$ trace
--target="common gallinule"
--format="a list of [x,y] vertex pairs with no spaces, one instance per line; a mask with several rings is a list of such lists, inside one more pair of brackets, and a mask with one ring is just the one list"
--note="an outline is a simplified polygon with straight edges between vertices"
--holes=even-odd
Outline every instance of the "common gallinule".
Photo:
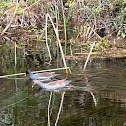
[[46,72],[34,74],[29,70],[27,70],[26,72],[26,76],[28,73],[31,79],[42,79],[42,80],[54,78],[56,76],[60,74],[55,74],[55,72]]
[[33,80],[33,84],[32,87],[36,84],[37,84],[42,88],[50,90],[54,90],[65,87],[67,85],[72,81],[70,80],[62,79],[64,80],[59,80],[47,83],[42,83],[41,81],[37,80]]

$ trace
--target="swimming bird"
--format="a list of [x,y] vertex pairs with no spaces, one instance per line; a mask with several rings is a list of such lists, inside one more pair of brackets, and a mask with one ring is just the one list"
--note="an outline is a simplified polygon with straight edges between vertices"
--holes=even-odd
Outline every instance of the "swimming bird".
[[37,80],[33,80],[33,84],[32,87],[36,84],[38,84],[41,88],[49,90],[54,90],[65,87],[67,85],[72,81],[70,80],[62,79],[64,80],[59,80],[47,83],[42,83],[41,81]]
[[28,73],[31,79],[37,79],[35,80],[40,79],[41,80],[42,78],[42,80],[54,78],[56,76],[60,74],[55,74],[55,72],[46,72],[34,74],[29,70],[26,71],[26,76]]

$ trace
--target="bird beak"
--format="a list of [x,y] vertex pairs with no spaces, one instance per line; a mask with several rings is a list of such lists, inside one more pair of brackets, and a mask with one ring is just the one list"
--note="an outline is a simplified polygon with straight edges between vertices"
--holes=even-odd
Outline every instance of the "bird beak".
[[35,85],[34,83],[32,86],[32,89]]

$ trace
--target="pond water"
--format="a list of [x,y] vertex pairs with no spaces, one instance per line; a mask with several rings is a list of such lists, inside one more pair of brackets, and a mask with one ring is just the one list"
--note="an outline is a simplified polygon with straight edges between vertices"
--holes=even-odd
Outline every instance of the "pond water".
[[[81,74],[84,65],[84,61],[67,61],[67,65],[71,68],[72,74],[68,76],[68,80],[72,80],[69,87],[68,87],[63,90],[55,91],[56,92],[47,91],[39,89],[39,87],[37,84],[33,89],[28,79],[28,77],[20,76],[8,78],[0,79],[0,111],[0,126],[42,126],[49,125],[54,126],[52,125],[65,126],[99,126],[126,126],[126,66],[125,68],[126,62],[126,58],[121,58],[119,59],[102,59],[92,60],[92,62],[89,62],[85,72],[85,74]],[[44,65],[41,67],[29,68],[29,69],[36,70],[56,68],[58,63],[54,63],[50,66]],[[55,78],[60,79],[64,79],[66,75],[64,70],[60,70],[55,72],[61,74]],[[59,67],[64,66],[61,61]]]
[[[67,79],[72,81],[68,87],[64,89],[55,91],[51,91],[41,90],[39,86],[35,85],[33,89],[28,77],[23,76],[16,76],[5,78],[0,78],[0,126],[46,126],[44,125],[72,126],[126,126],[126,62],[126,58],[110,58],[106,59],[100,58],[102,59],[94,59],[87,65],[85,73],[81,75],[85,61],[83,60],[66,60],[67,64],[71,69],[72,73],[71,75],[69,74]],[[21,43],[19,47],[18,43],[17,54],[17,64],[15,68],[14,55],[14,47],[10,45],[1,45],[0,50],[1,57],[0,58],[0,75],[2,75],[25,72],[28,68],[32,71],[47,69],[61,68],[63,65],[62,61],[56,59],[56,54],[52,49],[53,55],[53,61],[50,66],[45,62],[49,61],[48,54],[42,44],[36,43],[26,43],[26,45]],[[55,73],[61,74],[55,78],[58,79],[63,79],[66,77],[65,70],[59,70]],[[35,48],[33,49],[32,45],[35,45]]]

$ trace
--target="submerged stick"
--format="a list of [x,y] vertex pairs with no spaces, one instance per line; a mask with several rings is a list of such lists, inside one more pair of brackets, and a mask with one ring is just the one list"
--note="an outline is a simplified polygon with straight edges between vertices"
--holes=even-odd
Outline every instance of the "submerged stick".
[[[60,70],[69,69],[69,73],[71,74],[71,71],[69,67],[65,68],[66,67],[62,68],[50,69],[46,70],[34,71],[31,73],[35,73],[44,72],[53,71]],[[0,78],[5,78],[19,75],[24,75],[26,73],[19,73],[15,74],[7,75],[0,76]]]
[[95,44],[95,41],[92,45],[89,53],[86,61],[84,66],[82,74],[83,73],[84,73],[85,70],[90,56],[92,51]]

